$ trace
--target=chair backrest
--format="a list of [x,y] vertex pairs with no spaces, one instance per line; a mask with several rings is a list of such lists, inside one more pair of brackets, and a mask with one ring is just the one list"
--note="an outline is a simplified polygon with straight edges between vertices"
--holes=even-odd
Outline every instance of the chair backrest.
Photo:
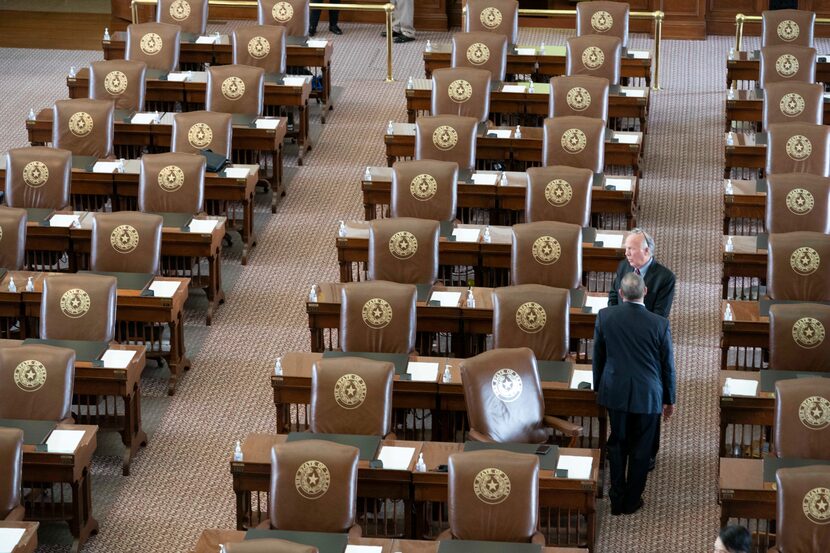
[[5,194],[5,203],[11,207],[24,208],[39,208],[62,209],[69,205],[72,162],[72,151],[41,146],[10,149],[6,155]]
[[213,66],[208,69],[206,100],[206,110],[226,113],[256,116],[262,114],[264,101],[264,69],[260,67],[255,67],[243,65],[227,65],[225,66]]
[[827,339],[827,332],[830,328],[830,306],[813,303],[803,303],[799,304],[772,304],[769,310],[769,363],[772,370],[828,371],[827,361],[830,357],[830,339]]
[[286,73],[286,64],[285,27],[273,25],[251,25],[235,29],[232,34],[233,46],[233,63],[263,68],[266,73]]
[[71,407],[74,377],[75,353],[72,349],[41,345],[22,345],[18,347],[0,347],[0,382],[2,382],[3,400],[0,404],[0,418],[63,421],[71,417]]
[[768,240],[767,291],[770,298],[775,300],[830,301],[830,270],[826,267],[830,261],[830,235],[813,232],[791,232],[779,234],[770,234]]
[[764,130],[768,129],[770,124],[794,122],[817,124],[823,124],[823,85],[815,83],[803,82],[782,81],[767,84],[763,91],[764,99],[763,103],[762,124]]
[[114,105],[112,101],[80,98],[56,101],[53,110],[52,144],[56,148],[68,150],[73,154],[101,158],[105,158],[113,155],[114,117]]
[[386,436],[392,430],[392,391],[395,369],[393,363],[370,360],[358,357],[339,357],[320,360],[314,364],[312,371],[310,413],[310,427],[312,432],[317,433],[372,435]]
[[27,213],[25,209],[0,206],[0,268],[8,270],[21,270],[25,265],[25,250],[27,230]]
[[485,32],[472,32],[470,33],[455,33],[452,38],[452,67],[469,67],[489,70],[493,80],[501,81],[505,80],[507,62],[508,38],[504,35]]
[[496,288],[493,297],[493,348],[507,348],[526,347],[531,349],[538,360],[562,360],[569,354],[569,320],[570,294],[569,290],[533,284]]
[[0,521],[6,520],[13,512],[22,510],[22,465],[23,443],[23,433],[22,429],[0,427],[0,472],[0,510]]
[[180,27],[182,32],[200,35],[205,35],[208,17],[208,0],[158,0],[156,12],[156,21],[159,23],[164,23],[176,25]]
[[40,318],[40,334],[43,339],[64,340],[110,341],[114,339],[117,297],[117,278],[110,276],[87,274],[58,274],[44,276]]
[[203,210],[205,169],[206,163],[205,157],[197,154],[171,152],[159,154],[146,154],[142,156],[139,183],[139,210],[147,212],[159,212],[198,213]]
[[576,28],[577,36],[592,34],[611,36],[619,38],[624,48],[628,46],[629,13],[630,7],[628,3],[612,1],[584,1],[576,4]]
[[382,280],[407,284],[433,284],[438,276],[438,247],[440,228],[438,221],[409,218],[388,218],[374,220],[369,223],[369,247],[368,270],[370,280]]
[[608,102],[610,83],[607,78],[585,75],[554,77],[550,79],[550,89],[548,117],[577,116],[596,118],[608,121]]
[[621,56],[622,42],[618,37],[590,34],[567,39],[566,46],[566,75],[587,75],[606,78],[613,85],[619,84],[621,68]]
[[400,284],[384,281],[368,281],[356,283],[349,283],[344,285],[341,292],[341,310],[339,334],[340,346],[343,351],[352,352],[410,353],[414,350],[416,333],[416,286],[408,284]]
[[762,89],[769,84],[776,82],[806,82],[811,83],[815,82],[816,70],[816,52],[815,48],[791,45],[780,45],[761,48],[761,55],[759,75],[759,82]]
[[762,11],[762,47],[784,44],[798,45],[812,47],[814,43],[815,12],[790,9]]
[[545,118],[543,128],[543,166],[558,165],[589,169],[596,174],[604,172],[605,134],[606,128],[604,120],[579,116],[567,116],[563,117]]
[[779,123],[769,125],[765,168],[767,175],[782,173],[808,173],[826,177],[830,176],[830,126],[802,123]]
[[226,553],[319,553],[318,547],[302,544],[280,539],[266,538],[260,539],[245,540],[238,542],[225,543],[224,548]]
[[547,221],[513,225],[512,229],[511,284],[539,284],[561,288],[572,289],[581,286],[582,257],[581,227],[575,224]]
[[308,36],[310,17],[309,0],[258,0],[258,16],[257,21],[259,25],[278,25],[284,27],[286,32],[289,36]]
[[830,378],[815,377],[780,380],[775,383],[775,453],[777,457],[783,457],[830,460],[830,449],[827,445],[830,434]]
[[148,23],[134,24],[128,25],[125,59],[145,62],[148,69],[170,72],[177,70],[179,65],[179,56],[181,36],[181,26],[164,23],[150,22]]
[[159,215],[137,212],[128,212],[123,211],[111,213],[93,213],[90,265],[91,271],[145,273],[159,274],[160,262],[163,218]]
[[182,153],[198,153],[202,150],[208,149],[229,159],[232,153],[232,116],[227,113],[200,111],[176,113],[173,118],[173,122],[171,142],[171,151]]
[[493,349],[462,361],[460,367],[466,407],[471,429],[495,442],[540,443],[547,439],[547,432],[542,423],[544,415],[544,403],[535,356],[530,348]]
[[781,553],[819,553],[826,550],[826,546],[830,541],[830,524],[828,524],[828,502],[830,502],[830,465],[815,465],[795,468],[781,468],[776,473],[777,500],[776,511],[776,549]]
[[477,134],[478,122],[475,118],[452,115],[419,117],[416,121],[415,160],[430,159],[456,162],[460,169],[471,170],[475,167]]
[[801,173],[789,174],[770,174],[767,179],[765,227],[768,233],[781,233],[797,231],[812,231],[830,234],[830,178]]
[[454,162],[433,160],[419,160],[399,161],[393,164],[392,176],[390,213],[392,217],[411,217],[444,221],[452,220],[456,217],[457,199],[458,164]]
[[456,115],[472,117],[481,122],[488,120],[490,109],[490,92],[491,74],[488,70],[465,67],[444,68],[433,70],[432,81],[431,115]]
[[518,40],[518,17],[519,3],[515,0],[468,0],[466,4],[466,11],[464,21],[464,32],[488,32],[502,35],[506,35],[511,44],[516,44]]
[[146,72],[146,65],[143,61],[127,60],[105,60],[90,63],[89,97],[98,100],[109,100],[114,102],[115,109],[134,111],[143,111],[145,106]]
[[525,215],[525,222],[552,221],[571,223],[584,227],[590,227],[592,190],[594,174],[590,169],[579,168],[559,165],[544,167],[533,167],[527,169],[527,185]]
[[355,523],[359,450],[355,447],[317,440],[305,440],[274,445],[271,455],[270,522],[272,528],[283,530],[346,533]]

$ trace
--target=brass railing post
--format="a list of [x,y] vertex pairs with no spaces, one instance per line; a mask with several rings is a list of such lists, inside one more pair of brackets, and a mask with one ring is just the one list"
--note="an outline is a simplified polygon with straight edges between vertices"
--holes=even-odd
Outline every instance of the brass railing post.
[[393,74],[393,55],[392,50],[393,38],[392,17],[395,7],[392,3],[386,3],[384,6],[385,10],[386,24],[386,37],[387,59],[387,73],[386,82],[390,83],[394,81]]
[[737,13],[736,16],[736,36],[735,51],[739,53],[742,49],[742,42],[743,38],[744,24],[746,17],[743,13]]
[[652,90],[660,90],[660,69],[661,53],[662,31],[664,16],[664,12],[660,11],[656,11],[654,14],[654,48],[652,74]]

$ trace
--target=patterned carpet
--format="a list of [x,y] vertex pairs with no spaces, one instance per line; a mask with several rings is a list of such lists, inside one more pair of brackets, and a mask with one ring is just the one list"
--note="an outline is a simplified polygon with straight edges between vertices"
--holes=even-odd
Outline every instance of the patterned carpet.
[[[303,299],[312,282],[338,278],[334,240],[336,220],[362,218],[358,181],[365,166],[384,164],[382,133],[387,120],[405,121],[404,84],[408,75],[422,76],[422,40],[446,40],[446,33],[421,34],[418,42],[395,48],[395,84],[384,84],[385,54],[376,26],[344,25],[345,35],[336,38],[334,63],[335,109],[325,126],[320,125],[317,108],[312,109],[315,146],[303,168],[296,167],[295,150],[289,145],[287,159],[288,194],[276,215],[266,214],[267,198],[258,201],[256,223],[259,241],[246,267],[240,268],[238,247],[228,253],[224,265],[227,302],[218,312],[211,327],[204,326],[200,315],[191,310],[185,332],[193,366],[172,399],[164,395],[163,376],[150,371],[143,380],[145,425],[151,442],[134,460],[131,477],[121,477],[117,444],[107,436],[93,466],[94,509],[101,531],[84,549],[90,553],[122,551],[187,551],[204,527],[234,527],[234,502],[228,464],[234,441],[253,431],[273,431],[275,422],[269,379],[275,357],[287,351],[310,348]],[[678,374],[678,414],[664,429],[658,468],[650,476],[644,511],[632,517],[610,517],[607,499],[599,503],[598,553],[655,551],[698,552],[710,549],[719,522],[716,487],[718,421],[715,378],[719,366],[717,310],[721,269],[718,247],[721,233],[720,183],[726,54],[733,40],[725,36],[704,41],[666,41],[662,91],[652,96],[648,143],[641,196],[641,224],[656,236],[659,258],[678,274],[678,288],[672,318]],[[26,144],[23,120],[30,107],[41,108],[66,95],[64,78],[70,65],[80,66],[101,56],[93,52],[0,49],[0,117],[8,123],[0,129],[0,151]],[[49,526],[41,534],[41,552],[66,551],[67,532]],[[567,33],[549,30],[522,30],[522,42],[562,44]],[[648,47],[645,37],[634,37],[634,47]],[[191,298],[191,307],[197,307],[202,297]]]

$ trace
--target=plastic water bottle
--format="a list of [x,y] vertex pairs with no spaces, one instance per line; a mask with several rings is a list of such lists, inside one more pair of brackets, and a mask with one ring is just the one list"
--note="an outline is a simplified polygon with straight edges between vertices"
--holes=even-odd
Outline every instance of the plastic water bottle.
[[33,108],[30,108],[30,110],[27,116],[27,120],[31,121],[35,121],[36,120],[36,116],[35,112]]
[[77,74],[77,70],[76,66],[70,66],[69,73],[69,77],[71,78],[75,78]]
[[369,166],[367,166],[364,175],[364,180],[367,181],[371,181],[372,179],[371,171]]
[[466,307],[471,308],[475,308],[475,299],[472,288],[469,288],[466,295]]
[[727,134],[727,145],[732,146],[734,143],[734,136],[733,138],[734,133],[731,131],[730,130]]
[[726,185],[725,187],[725,191],[727,195],[731,195],[733,194],[733,190],[732,179],[727,179]]
[[529,81],[528,88],[528,92],[533,93],[534,91],[534,83],[531,78]]
[[233,461],[236,462],[242,462],[244,458],[241,446],[241,442],[237,440],[236,443],[233,456]]
[[392,120],[389,120],[386,130],[386,134],[391,135],[395,134],[394,133],[394,124]]
[[729,304],[728,302],[727,304],[724,315],[724,320],[727,321],[732,321],[734,317],[730,302]]
[[542,41],[540,47],[540,53],[544,53],[545,49],[546,46],[544,41]]
[[13,277],[11,277],[10,280],[8,287],[8,291],[11,292],[17,292],[17,288]]
[[483,237],[484,242],[486,243],[490,243],[491,241],[491,232],[490,227],[491,226],[487,225],[484,230]]
[[729,236],[726,244],[725,251],[728,252],[732,252],[734,251],[734,247],[733,238]]
[[111,39],[111,37],[108,28],[105,27],[103,38],[104,41],[110,41]]
[[423,453],[420,453],[415,468],[417,472],[426,472],[427,468],[424,460]]
[[503,186],[507,186],[508,184],[508,179],[505,171],[501,171],[500,181],[500,185]]
[[723,395],[726,396],[731,396],[730,378],[729,380],[728,377],[725,381],[723,388]]
[[312,285],[309,294],[309,302],[314,303],[318,301],[317,292],[317,287],[316,285]]
[[157,109],[154,113],[154,121],[156,124],[160,123],[160,114]]
[[27,292],[34,292],[35,289],[32,276],[29,276],[27,280],[26,289]]
[[425,51],[427,52],[431,52],[432,50],[432,46],[430,40],[427,40],[426,46],[425,47]]
[[445,366],[442,376],[442,381],[445,383],[449,383],[452,379],[452,375],[450,365],[449,363],[446,363]]
[[406,86],[407,89],[413,89],[414,87],[414,80],[412,76],[409,76]]
[[522,138],[522,135],[520,125],[517,125],[515,131],[515,138],[520,139]]
[[344,221],[340,219],[338,229],[338,236],[342,238],[346,236],[346,226]]
[[125,167],[126,169],[125,163],[125,159],[120,157],[119,161],[118,170],[119,173],[125,173]]
[[281,357],[277,357],[274,368],[275,376],[281,376],[283,375],[283,371],[281,363]]

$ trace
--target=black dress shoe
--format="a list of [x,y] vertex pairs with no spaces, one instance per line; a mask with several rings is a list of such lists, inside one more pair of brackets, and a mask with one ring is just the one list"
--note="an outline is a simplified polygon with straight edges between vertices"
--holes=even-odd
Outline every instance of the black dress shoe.
[[649,472],[654,470],[656,466],[656,458],[652,457],[649,459],[649,463],[648,470]]
[[[401,33],[398,31],[394,31],[393,29],[393,38],[396,37],[401,36]],[[381,32],[381,36],[385,38],[387,36],[387,32],[385,30]]]
[[308,35],[313,37],[314,36],[316,35],[316,28],[309,28]]
[[396,43],[406,43],[410,42],[415,41],[415,37],[411,37],[401,34],[399,35],[394,37],[393,42]]
[[329,27],[329,31],[334,34],[337,35],[342,35],[343,31],[336,25],[330,25]]
[[622,509],[618,507],[612,506],[611,510],[611,514],[614,516],[618,516],[623,514],[623,513]]
[[624,509],[622,512],[627,515],[633,514],[640,510],[644,505],[644,500],[640,499],[636,506],[632,507],[634,508]]

